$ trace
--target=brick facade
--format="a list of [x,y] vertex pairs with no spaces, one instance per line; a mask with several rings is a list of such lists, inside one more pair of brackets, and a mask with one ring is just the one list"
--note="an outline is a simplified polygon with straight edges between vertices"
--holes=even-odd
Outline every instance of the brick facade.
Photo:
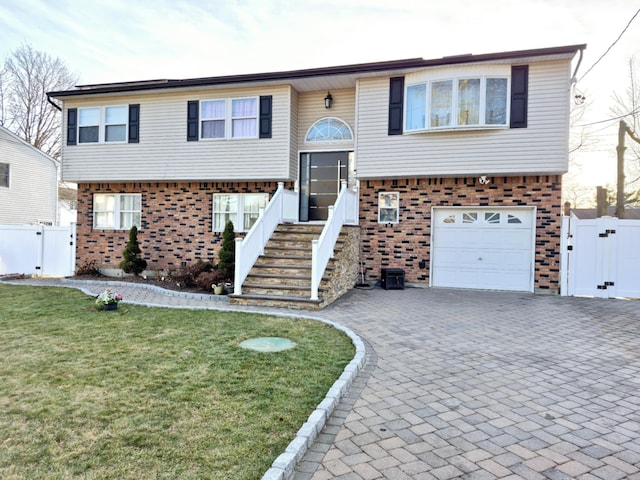
[[[363,259],[368,281],[380,279],[380,268],[401,268],[405,270],[405,281],[414,283],[429,284],[431,218],[431,207],[444,206],[537,206],[534,287],[536,292],[558,293],[559,286],[561,207],[561,176],[491,177],[488,185],[479,184],[477,177],[461,178],[425,178],[394,180],[360,181],[360,217]],[[386,191],[400,192],[400,220],[398,224],[378,224],[378,193]]]
[[[361,181],[360,190],[361,251],[367,280],[379,279],[380,268],[404,268],[407,282],[425,284],[429,282],[431,206],[537,206],[534,289],[558,293],[559,281],[561,209],[561,176],[520,176],[515,177],[491,177],[488,185],[480,185],[475,178],[420,178],[416,179]],[[80,184],[78,194],[77,266],[94,259],[103,268],[118,268],[129,231],[93,229],[92,194],[97,193],[142,193],[142,225],[138,238],[149,270],[176,271],[197,260],[217,261],[217,252],[222,239],[222,233],[212,231],[212,193],[238,193],[267,192],[272,196],[278,187],[276,182],[249,182],[235,183],[219,182]],[[400,192],[400,223],[391,225],[378,224],[378,193],[382,191]]]
[[[93,193],[140,193],[142,197],[142,224],[138,235],[143,257],[148,262],[148,270],[174,272],[198,260],[218,262],[217,252],[222,241],[222,232],[213,232],[213,221],[212,206],[214,193],[240,193],[267,192],[272,196],[277,189],[277,182],[250,182],[232,183],[228,182],[150,183],[134,183],[84,184],[78,185],[78,213],[76,263],[78,267],[94,259],[100,268],[117,269],[128,238],[128,230],[113,230],[93,229]],[[292,188],[291,184],[284,188]]]

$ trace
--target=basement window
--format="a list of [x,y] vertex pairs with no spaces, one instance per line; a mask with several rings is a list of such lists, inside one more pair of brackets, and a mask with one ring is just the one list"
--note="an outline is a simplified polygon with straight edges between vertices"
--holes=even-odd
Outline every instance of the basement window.
[[387,224],[392,224],[399,223],[399,192],[379,192],[378,213],[378,223]]

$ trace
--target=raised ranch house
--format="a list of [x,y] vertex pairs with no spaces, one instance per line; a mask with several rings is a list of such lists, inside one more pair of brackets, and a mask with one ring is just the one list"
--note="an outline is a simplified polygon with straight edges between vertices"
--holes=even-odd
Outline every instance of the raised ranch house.
[[570,46],[426,60],[420,58],[304,70],[180,80],[160,80],[83,86],[69,91],[48,93],[64,105],[62,179],[78,183],[77,264],[94,259],[105,269],[117,269],[131,225],[139,226],[139,240],[150,271],[175,272],[199,259],[215,261],[226,221],[231,218],[238,233],[234,302],[266,301],[280,305],[302,299],[303,305],[322,307],[365,278],[368,283],[381,279],[381,269],[401,269],[405,283],[437,287],[475,288],[557,293],[559,284],[561,205],[561,177],[568,169],[569,112],[574,58],[586,45]]

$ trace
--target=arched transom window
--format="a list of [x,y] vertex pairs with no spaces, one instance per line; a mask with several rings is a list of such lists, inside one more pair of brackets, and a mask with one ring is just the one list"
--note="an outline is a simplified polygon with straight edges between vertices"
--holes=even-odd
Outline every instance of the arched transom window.
[[307,142],[329,142],[336,141],[353,140],[353,135],[351,129],[344,121],[334,117],[328,117],[319,120],[312,125],[308,131],[305,140]]

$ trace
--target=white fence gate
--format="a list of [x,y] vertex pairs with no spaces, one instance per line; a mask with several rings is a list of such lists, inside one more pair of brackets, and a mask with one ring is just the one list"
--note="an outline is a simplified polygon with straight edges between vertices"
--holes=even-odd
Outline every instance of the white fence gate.
[[640,298],[640,220],[623,220],[613,217],[604,217],[586,220],[564,217],[562,235],[563,243],[563,260],[561,293],[565,295],[578,296],[590,296],[604,298]]
[[75,226],[52,226],[32,225],[25,226],[8,225],[0,227],[0,275],[7,274],[21,274],[43,276],[68,276],[73,275],[75,268]]

